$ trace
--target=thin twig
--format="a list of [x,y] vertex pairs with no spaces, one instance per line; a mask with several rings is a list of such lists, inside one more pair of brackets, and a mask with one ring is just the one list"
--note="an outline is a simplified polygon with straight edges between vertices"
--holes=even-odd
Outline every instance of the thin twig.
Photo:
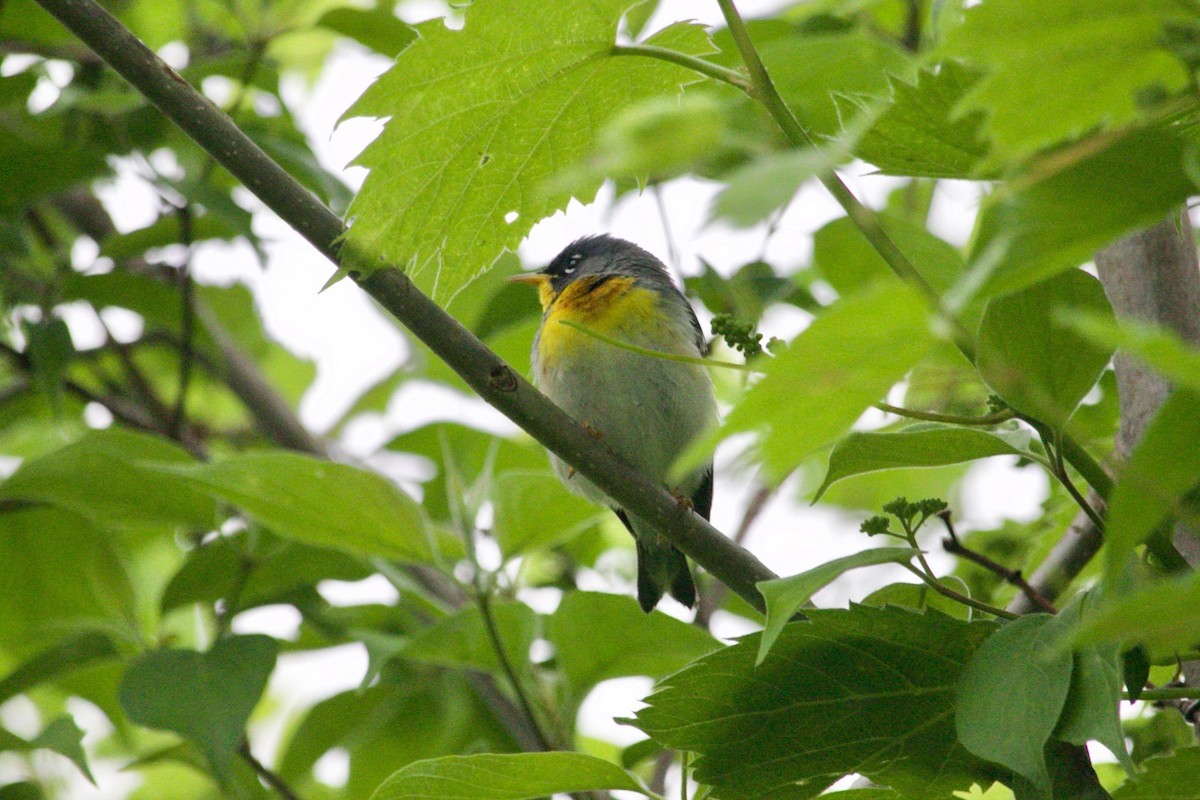
[[1036,606],[1051,614],[1057,613],[1056,607],[1025,580],[1020,571],[1011,569],[993,560],[987,556],[964,545],[959,539],[953,526],[949,510],[945,510],[937,514],[945,526],[949,535],[941,541],[946,552],[966,559],[997,575],[1003,580],[1020,589]]
[[999,617],[1012,620],[1019,616],[1008,611],[975,599],[951,589],[940,582],[932,572],[927,571],[927,564],[920,568],[908,563],[902,563],[901,565],[917,576],[927,585],[939,594],[975,609]]
[[246,761],[262,781],[285,800],[300,800],[299,796],[294,792],[282,778],[267,767],[252,754],[248,742],[244,737],[238,747],[238,753],[241,758]]
[[[740,522],[733,536],[733,541],[740,546],[743,545],[751,527],[761,514],[779,486],[763,485],[757,488],[747,504]],[[693,624],[706,630],[710,627],[712,615],[723,605],[728,590],[724,584],[718,582],[713,584],[709,591],[702,593]]]
[[187,423],[186,412],[187,396],[195,359],[195,286],[191,271],[191,260],[193,240],[192,212],[190,203],[185,202],[175,208],[180,222],[181,242],[185,248],[178,272],[181,301],[179,377],[177,395],[170,422],[171,435],[176,438],[184,429]]

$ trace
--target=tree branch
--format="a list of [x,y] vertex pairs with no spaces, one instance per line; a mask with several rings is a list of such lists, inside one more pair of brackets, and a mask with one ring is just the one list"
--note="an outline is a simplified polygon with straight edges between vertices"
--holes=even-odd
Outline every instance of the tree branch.
[[[777,577],[754,556],[733,543],[657,484],[642,476],[534,388],[447,313],[420,292],[402,272],[389,267],[367,276],[352,274],[353,279],[463,378],[478,394],[627,509],[655,527],[695,561],[761,611],[764,603],[755,583]],[[340,220],[239,130],[228,117],[194,89],[108,13],[91,0],[37,0],[45,8],[141,92],[270,208],[335,264],[339,263],[340,240],[345,230]]]

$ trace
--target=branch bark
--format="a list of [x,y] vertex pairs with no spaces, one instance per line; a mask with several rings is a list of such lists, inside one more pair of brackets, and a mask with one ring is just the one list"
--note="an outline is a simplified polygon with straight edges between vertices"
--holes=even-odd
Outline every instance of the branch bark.
[[[424,295],[398,270],[386,267],[368,276],[352,274],[354,280],[459,374],[481,396],[626,508],[659,529],[680,549],[759,610],[766,608],[755,583],[776,577],[767,567],[681,504],[662,487],[646,479],[541,394],[448,314]],[[344,228],[340,220],[239,130],[229,118],[193,88],[93,0],[37,0],[46,9],[143,94],[261,200],[335,264],[340,264],[339,249]]]

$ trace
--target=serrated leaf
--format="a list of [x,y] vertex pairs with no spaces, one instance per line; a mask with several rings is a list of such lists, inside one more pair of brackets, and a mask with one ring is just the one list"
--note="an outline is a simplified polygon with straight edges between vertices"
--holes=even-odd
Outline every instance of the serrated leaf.
[[380,785],[370,800],[425,800],[436,797],[440,800],[532,800],[553,794],[613,790],[633,791],[645,795],[650,794],[634,775],[610,762],[580,753],[547,752],[514,754],[482,754],[446,757],[416,762],[398,771]]
[[796,575],[756,583],[766,602],[767,618],[761,637],[756,664],[761,664],[784,627],[800,609],[806,605],[813,594],[849,570],[888,563],[907,563],[921,551],[911,548],[874,548],[831,561]]
[[[467,7],[462,31],[450,31],[439,18],[417,26],[419,37],[347,113],[391,119],[380,136],[355,162],[372,170],[348,212],[353,221],[347,240],[353,250],[401,267],[438,302],[447,303],[473,278],[485,271],[505,248],[514,248],[539,219],[565,207],[571,196],[563,191],[543,191],[543,183],[589,153],[598,130],[620,109],[647,97],[674,93],[697,77],[685,69],[654,59],[613,56],[618,21],[633,0],[566,0],[540,6],[535,16],[521,0],[492,0]],[[713,51],[703,27],[677,23],[645,42],[696,55]],[[598,179],[573,196],[588,203],[601,183]]]
[[1188,147],[1170,130],[1152,129],[1084,141],[1034,160],[984,201],[968,261],[968,271],[950,298],[959,305],[1023,288],[1057,273],[1080,265],[1091,259],[1095,251],[1129,232],[1161,221],[1196,190],[1182,166]]
[[705,631],[658,612],[645,615],[631,597],[591,592],[570,592],[547,622],[547,636],[556,648],[558,662],[574,699],[578,702],[599,682],[613,678],[637,675],[659,678],[681,668],[689,662],[720,647],[720,643]]
[[1112,312],[1100,281],[1077,269],[1055,276],[1023,290],[991,300],[986,307],[979,329],[976,365],[981,376],[995,392],[1013,408],[1059,429],[1065,425],[1080,401],[1097,381],[1112,355],[1112,350],[1095,344],[1057,321],[1061,309],[1073,309],[1111,316]]
[[837,443],[831,452],[825,478],[812,500],[816,503],[830,485],[850,476],[882,470],[916,467],[935,467],[999,455],[1017,455],[1037,459],[1041,457],[1030,451],[1032,434],[1024,430],[988,430],[939,424],[917,424],[892,433],[853,432]]
[[988,132],[993,140],[997,159],[1023,155],[1064,139],[1075,137],[1101,125],[1119,126],[1142,117],[1146,110],[1139,106],[1139,93],[1150,88],[1167,94],[1185,88],[1189,79],[1183,64],[1165,48],[1162,36],[1168,22],[1186,22],[1197,9],[1191,2],[1170,3],[1159,0],[1058,0],[1050,5],[1037,0],[1000,0],[972,6],[965,14],[964,23],[954,29],[941,49],[943,55],[961,58],[985,68],[986,74],[965,97],[961,107],[988,112]]
[[928,69],[920,71],[915,84],[892,79],[893,102],[859,140],[855,155],[875,165],[885,174],[942,178],[974,178],[977,167],[987,154],[988,148],[981,131],[984,121],[982,113],[958,114],[956,109],[964,95],[979,79],[981,73],[953,60],[941,62],[936,71]]
[[1121,786],[1113,795],[1113,800],[1200,800],[1200,749],[1193,747],[1179,749],[1170,756],[1149,759],[1143,763],[1145,773]]
[[957,693],[956,728],[962,745],[979,757],[1005,766],[1027,779],[1041,792],[1048,793],[1051,785],[1043,750],[1057,724],[1068,695],[1072,670],[1072,655],[1054,647],[1054,640],[1062,634],[1063,624],[1047,614],[1032,614],[1005,624],[977,649],[962,674]]
[[[755,634],[700,660],[670,677],[637,714],[637,726],[668,747],[695,751],[695,778],[726,800],[746,800],[768,796],[811,798],[843,775],[857,772],[906,796],[945,797],[976,782],[988,785],[1000,772],[969,755],[954,738],[954,685],[971,654],[995,627],[989,623],[965,623],[935,612],[919,615],[895,607],[881,610],[855,606],[848,610],[812,610],[807,621],[786,626],[763,664],[754,666],[760,638]],[[863,708],[870,708],[871,725],[862,725]]]
[[764,364],[764,376],[728,415],[722,428],[693,444],[673,469],[681,474],[705,461],[718,441],[733,434],[752,430],[760,433],[758,444],[762,460],[772,476],[780,480],[815,450],[842,435],[870,404],[880,399],[935,342],[928,326],[925,301],[912,290],[901,284],[878,283],[833,305],[800,334],[781,355]]
[[186,650],[157,650],[146,653],[129,665],[120,686],[118,699],[129,718],[140,725],[175,732],[195,743],[205,755],[218,775],[228,779],[235,752],[244,733],[246,722],[263,692],[275,664],[278,643],[272,638],[257,634],[224,638],[205,653]]
[[422,513],[416,502],[382,476],[349,466],[294,453],[264,452],[238,455],[219,462],[186,467],[164,466],[160,470],[186,479],[210,495],[239,507],[252,519],[285,538],[362,555],[424,562],[432,558]]
[[[1131,550],[1146,539],[1170,514],[1182,511],[1184,498],[1200,481],[1200,392],[1179,389],[1169,395],[1148,425],[1121,473],[1110,500],[1105,537],[1107,575],[1114,578],[1124,569]],[[1196,513],[1193,501],[1190,513]]]

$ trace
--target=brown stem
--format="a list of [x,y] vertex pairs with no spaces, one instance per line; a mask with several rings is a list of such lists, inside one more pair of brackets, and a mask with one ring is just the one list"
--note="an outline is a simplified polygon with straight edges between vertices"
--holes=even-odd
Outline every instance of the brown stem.
[[256,758],[251,751],[247,740],[243,739],[238,748],[238,755],[248,763],[261,780],[281,797],[285,800],[300,800],[299,796],[291,789],[285,781]]
[[964,545],[958,537],[951,521],[951,514],[947,509],[937,514],[947,529],[948,536],[941,541],[946,552],[963,558],[974,563],[995,574],[1005,581],[1018,588],[1038,607],[1051,614],[1057,613],[1056,607],[1025,580],[1020,571],[1011,569],[993,560],[987,556]]

